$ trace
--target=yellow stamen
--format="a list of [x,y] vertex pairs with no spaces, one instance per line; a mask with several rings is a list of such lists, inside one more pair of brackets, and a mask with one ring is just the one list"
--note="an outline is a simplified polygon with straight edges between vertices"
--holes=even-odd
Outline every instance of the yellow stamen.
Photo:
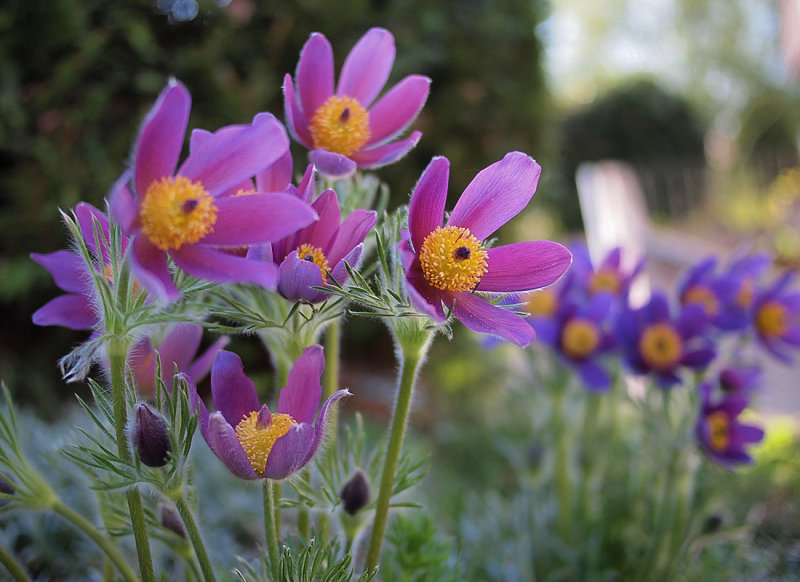
[[330,96],[314,114],[311,121],[310,128],[314,147],[323,149],[346,156],[351,155],[367,143],[371,136],[369,114],[356,99],[346,96]]
[[425,238],[418,253],[425,278],[435,288],[448,291],[470,291],[476,287],[487,270],[487,253],[480,242],[466,228],[451,226],[443,228],[438,227]]
[[217,216],[217,210],[212,196],[208,193],[200,182],[194,182],[183,176],[161,178],[150,185],[141,204],[140,217],[143,232],[153,245],[164,251],[180,249],[183,245],[195,243],[213,231]]
[[592,321],[576,318],[566,323],[562,331],[561,340],[561,345],[564,352],[567,356],[573,359],[582,359],[587,357],[594,353],[600,342],[600,335],[596,325]]
[[787,309],[784,305],[776,301],[767,301],[759,307],[756,317],[756,326],[759,332],[762,335],[768,338],[778,338],[783,336],[787,330],[789,325]]
[[558,303],[558,299],[556,293],[550,288],[535,290],[525,296],[525,301],[524,310],[532,316],[536,317],[547,316],[552,316],[556,311]]
[[321,248],[313,246],[307,243],[303,243],[297,250],[299,259],[314,263],[319,267],[321,272],[323,285],[327,284],[327,273],[329,269],[328,261]]
[[279,413],[272,414],[270,423],[265,426],[259,426],[259,411],[254,411],[244,417],[235,428],[236,435],[244,450],[253,469],[259,476],[263,476],[267,460],[276,441],[287,433],[292,426],[297,424],[295,420],[287,414]]
[[719,311],[719,303],[713,291],[704,285],[695,285],[686,290],[682,298],[684,304],[697,304],[704,308],[706,315],[713,317],[717,315]]
[[748,278],[743,280],[735,299],[735,305],[744,309],[749,308],[753,302],[755,291],[755,286],[752,278]]
[[617,295],[621,289],[621,283],[618,275],[613,269],[600,269],[591,276],[589,283],[589,289],[592,294],[594,294],[605,291]]
[[729,445],[730,441],[730,420],[728,415],[721,409],[710,414],[705,418],[709,429],[709,447],[715,452],[719,453],[725,451]]
[[668,323],[656,323],[646,328],[640,339],[638,347],[643,358],[650,367],[659,371],[667,371],[673,368],[680,360],[683,350],[682,340],[673,326]]

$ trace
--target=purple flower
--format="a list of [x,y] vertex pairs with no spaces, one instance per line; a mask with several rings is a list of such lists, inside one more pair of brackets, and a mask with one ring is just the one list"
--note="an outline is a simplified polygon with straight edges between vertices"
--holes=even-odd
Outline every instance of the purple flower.
[[131,369],[138,392],[146,398],[155,394],[157,363],[159,357],[161,362],[161,378],[167,389],[171,389],[176,366],[178,371],[186,374],[196,382],[201,381],[210,371],[212,363],[221,349],[227,345],[229,338],[222,336],[198,357],[194,358],[201,343],[203,328],[199,324],[181,323],[172,327],[156,349],[151,338],[145,338],[134,344],[126,360]]
[[608,332],[606,325],[614,300],[612,296],[606,293],[595,295],[588,302],[567,300],[561,302],[553,317],[531,317],[530,322],[536,332],[536,338],[553,349],[567,365],[575,369],[588,389],[594,391],[605,391],[611,387],[611,379],[608,372],[596,361],[615,347],[616,343],[612,334]]
[[721,370],[719,374],[719,384],[721,389],[725,392],[731,394],[745,394],[760,387],[762,379],[762,369],[758,366],[735,365],[727,367]]
[[287,125],[297,141],[310,150],[310,159],[324,175],[344,177],[353,173],[357,167],[372,168],[392,163],[406,154],[420,139],[421,133],[416,131],[403,140],[395,141],[417,116],[428,96],[430,79],[419,75],[408,75],[377,101],[374,101],[388,80],[395,57],[395,45],[392,33],[380,28],[371,28],[356,44],[345,61],[334,91],[334,60],[331,44],[322,34],[313,33],[302,49],[296,73],[296,84],[288,73],[284,81],[284,94]]
[[194,385],[189,381],[192,406],[199,406],[199,427],[209,447],[233,474],[247,480],[266,478],[280,480],[287,478],[309,462],[325,438],[328,425],[329,406],[349,394],[348,390],[339,390],[323,403],[318,415],[317,411],[322,392],[319,380],[325,365],[322,347],[315,345],[305,349],[290,371],[286,387],[281,390],[276,413],[271,413],[267,405],[260,405],[254,385],[244,373],[240,358],[235,353],[220,351],[212,368],[211,386],[213,402],[217,410],[210,414],[198,396]]
[[783,362],[790,363],[792,359],[792,355],[789,349],[800,347],[800,293],[789,288],[795,281],[796,273],[788,272],[783,276],[777,279],[772,285],[757,293],[753,303],[752,316],[757,337],[759,341],[770,353]]
[[712,385],[705,381],[698,387],[701,398],[701,410],[695,429],[698,441],[702,449],[714,460],[727,467],[752,462],[752,457],[746,452],[746,447],[761,441],[764,435],[763,429],[739,422],[738,417],[747,406],[747,399],[741,395],[728,395],[716,402],[711,399]]
[[649,303],[638,309],[625,309],[617,321],[617,337],[624,350],[626,362],[633,372],[639,374],[653,374],[664,388],[680,383],[679,370],[684,367],[701,369],[708,365],[715,356],[715,351],[703,334],[707,326],[707,321],[702,307],[695,305],[689,305],[682,309],[677,319],[673,320],[666,297],[660,293],[654,293]]
[[595,268],[586,245],[581,242],[568,245],[573,257],[573,265],[568,274],[569,284],[585,291],[586,295],[591,296],[601,293],[607,293],[616,298],[623,304],[627,304],[628,298],[633,281],[641,272],[644,266],[644,259],[639,260],[633,268],[629,271],[622,267],[622,250],[618,247],[611,250],[600,262]]
[[316,219],[313,210],[292,195],[275,193],[232,196],[226,194],[284,156],[288,148],[288,139],[281,124],[271,115],[259,114],[250,125],[227,126],[212,134],[203,133],[185,161],[176,169],[185,137],[191,101],[188,90],[174,79],[167,86],[146,118],[135,146],[132,176],[133,192],[125,180],[121,180],[110,196],[112,216],[132,238],[130,255],[133,274],[143,286],[159,297],[173,299],[181,295],[171,277],[167,256],[188,273],[197,277],[219,282],[249,282],[271,287],[276,285],[275,273],[225,250],[280,239]]
[[474,291],[496,294],[531,290],[553,284],[566,270],[572,261],[569,251],[558,243],[547,241],[523,242],[486,249],[483,241],[522,210],[534,195],[541,169],[532,158],[519,152],[512,152],[496,163],[481,171],[466,188],[444,226],[442,226],[448,187],[449,161],[443,157],[435,157],[419,179],[411,198],[408,217],[410,236],[400,247],[406,272],[408,293],[413,306],[435,320],[445,321],[445,306],[463,323],[474,331],[494,334],[520,345],[527,345],[536,334],[524,318],[506,309],[493,305]]
[[[89,268],[81,255],[71,250],[60,250],[49,254],[30,253],[31,258],[49,271],[58,287],[66,293],[51,300],[33,314],[33,322],[38,325],[58,325],[78,330],[96,328],[102,321],[94,303],[95,292]],[[89,204],[81,202],[75,207],[75,213],[83,240],[91,252],[103,261],[96,266],[97,270],[110,279],[112,275],[109,252],[109,222],[107,216],[101,211]],[[99,227],[98,238],[101,244],[100,250],[96,247],[95,226]],[[120,251],[124,254],[128,241],[123,237]]]

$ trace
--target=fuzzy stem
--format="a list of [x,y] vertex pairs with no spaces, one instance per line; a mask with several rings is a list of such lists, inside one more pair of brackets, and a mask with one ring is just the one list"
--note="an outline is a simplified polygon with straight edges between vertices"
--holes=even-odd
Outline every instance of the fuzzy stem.
[[32,582],[31,578],[26,573],[21,566],[8,551],[4,546],[0,545],[0,562],[17,582]]
[[278,532],[276,520],[276,511],[274,493],[272,483],[269,479],[263,479],[262,484],[264,515],[264,522],[266,543],[273,579],[278,581],[280,570],[279,559],[278,536]]
[[202,572],[204,580],[208,582],[213,582],[216,580],[213,568],[211,563],[199,530],[190,508],[186,502],[182,493],[175,501],[177,509],[186,528],[187,534],[191,542]]
[[420,334],[410,334],[405,337],[398,337],[401,370],[398,390],[392,417],[390,433],[376,505],[376,509],[366,561],[366,571],[372,571],[379,564],[382,543],[385,533],[395,477],[404,438],[414,386],[432,336],[430,332],[424,332]]
[[94,541],[116,567],[125,580],[131,582],[137,582],[138,579],[125,560],[110,541],[110,540],[98,531],[92,524],[79,514],[59,501],[57,501],[52,508],[53,511],[71,523],[83,532]]
[[325,365],[323,389],[324,389],[323,398],[325,399],[333,395],[338,388],[341,351],[341,345],[340,324],[339,320],[334,320],[329,325],[325,334]]

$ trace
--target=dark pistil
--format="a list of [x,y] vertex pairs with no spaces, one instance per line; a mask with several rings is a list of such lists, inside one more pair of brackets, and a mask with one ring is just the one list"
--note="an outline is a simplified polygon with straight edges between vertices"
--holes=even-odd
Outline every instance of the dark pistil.
[[453,253],[453,258],[457,260],[466,260],[470,258],[471,252],[469,248],[465,246],[462,246],[455,249]]
[[182,206],[182,211],[186,214],[190,213],[196,208],[199,203],[197,199],[192,198],[185,201]]
[[349,107],[346,107],[341,113],[339,121],[344,124],[348,122],[350,116],[350,112]]

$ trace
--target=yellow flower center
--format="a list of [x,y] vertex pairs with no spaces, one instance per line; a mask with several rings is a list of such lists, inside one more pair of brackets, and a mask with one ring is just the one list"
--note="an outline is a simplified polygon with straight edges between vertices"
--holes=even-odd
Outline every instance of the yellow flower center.
[[598,347],[600,340],[600,336],[597,327],[592,321],[576,318],[566,323],[562,331],[561,340],[561,345],[564,352],[567,356],[573,359],[582,359],[591,355]]
[[200,182],[194,182],[183,176],[163,177],[150,185],[141,204],[140,215],[142,231],[154,246],[164,251],[180,249],[183,245],[195,243],[213,231],[217,216],[217,210],[212,196],[208,193]]
[[756,326],[759,332],[764,336],[768,338],[778,338],[783,336],[787,330],[789,324],[787,311],[784,305],[776,301],[766,301],[758,310],[756,317]]
[[684,304],[696,304],[702,306],[708,316],[713,317],[717,315],[719,311],[719,303],[712,290],[705,286],[701,285],[697,285],[687,289],[683,296],[683,300]]
[[298,256],[299,258],[313,263],[317,265],[321,272],[323,285],[327,284],[327,273],[329,269],[329,263],[321,248],[313,246],[307,243],[305,243],[297,248]]
[[619,294],[621,287],[621,283],[617,274],[613,269],[600,269],[593,274],[589,282],[589,291],[593,294],[605,291],[614,294]]
[[682,340],[673,326],[668,323],[656,323],[646,328],[639,342],[639,350],[646,363],[652,368],[659,371],[667,371],[674,367],[680,359],[683,351]]
[[438,227],[425,238],[420,249],[419,257],[425,278],[435,288],[448,291],[470,291],[476,287],[487,270],[486,260],[488,256],[482,245],[470,232],[468,228],[449,226],[444,228]]
[[525,296],[525,301],[524,310],[532,316],[536,317],[547,316],[551,316],[556,312],[558,301],[556,293],[549,288],[545,288],[530,293]]
[[753,303],[755,287],[753,280],[748,278],[743,281],[735,299],[735,304],[739,307],[744,309],[750,307]]
[[706,418],[707,425],[709,429],[709,447],[715,452],[719,453],[726,450],[730,442],[730,420],[728,416],[724,411],[718,410],[708,415]]
[[254,411],[248,415],[245,415],[235,428],[236,435],[244,450],[253,469],[259,476],[263,476],[267,460],[276,441],[287,433],[292,426],[297,424],[295,420],[287,414],[279,413],[272,414],[269,420],[264,419],[269,413],[264,414],[258,411]]
[[314,147],[323,149],[346,156],[348,156],[361,149],[371,137],[369,114],[356,99],[346,96],[331,96],[317,110],[312,117],[310,128]]

